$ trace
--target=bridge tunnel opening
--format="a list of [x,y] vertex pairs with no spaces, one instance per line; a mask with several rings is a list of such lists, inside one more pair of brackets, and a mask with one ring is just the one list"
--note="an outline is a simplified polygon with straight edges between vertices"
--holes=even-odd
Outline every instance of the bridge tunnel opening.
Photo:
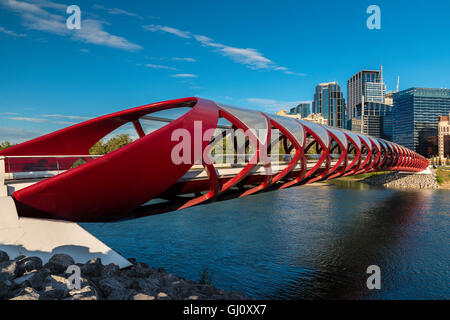
[[42,181],[96,160],[101,157],[132,143],[147,135],[161,128],[190,111],[194,105],[195,101],[182,102],[184,103],[162,105],[157,107],[154,112],[149,113],[137,119],[131,115],[120,116],[110,119],[111,122],[119,124],[112,130],[91,145],[88,152],[84,154],[42,155],[36,156],[32,155],[16,156],[9,156],[5,157],[5,181],[13,187],[14,192],[33,183]]

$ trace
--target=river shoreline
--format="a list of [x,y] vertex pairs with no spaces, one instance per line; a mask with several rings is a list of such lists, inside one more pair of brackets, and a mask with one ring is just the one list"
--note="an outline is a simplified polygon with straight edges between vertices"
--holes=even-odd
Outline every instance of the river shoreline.
[[[437,180],[435,170],[431,170],[431,174],[414,174],[398,172],[390,172],[379,174],[375,173],[374,175],[358,177],[347,177],[334,179],[334,181],[350,181],[362,183],[369,185],[388,188],[399,189],[431,189],[435,190],[439,189],[450,190],[450,183],[445,183],[439,184]],[[327,181],[327,183],[333,184],[333,181]]]
[[[251,298],[240,292],[229,292],[215,287],[209,284],[201,284],[169,273],[162,268],[155,269],[129,258],[132,266],[121,270],[117,265],[111,264],[104,266],[99,258],[91,260],[83,264],[75,264],[72,258],[65,254],[55,254],[45,265],[39,257],[20,256],[12,259],[4,252],[0,250],[0,300],[151,300],[246,300]],[[71,289],[67,285],[73,282],[72,274],[66,272],[67,268],[74,265],[78,266],[80,271],[80,287]]]

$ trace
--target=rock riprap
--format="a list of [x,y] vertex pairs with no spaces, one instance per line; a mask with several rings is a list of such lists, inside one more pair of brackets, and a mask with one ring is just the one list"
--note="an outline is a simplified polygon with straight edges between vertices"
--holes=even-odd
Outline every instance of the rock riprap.
[[99,258],[88,261],[84,264],[76,264],[80,269],[80,286],[74,289],[69,286],[72,273],[65,273],[68,267],[75,264],[73,260],[69,255],[61,254],[55,254],[45,265],[39,257],[30,257],[22,256],[12,259],[4,252],[0,250],[0,300],[105,300],[189,300],[206,299],[210,300],[223,299],[250,299],[245,294],[237,292],[228,292],[210,285],[197,283],[169,273],[162,268],[155,269],[131,259],[132,266],[121,270],[116,264],[103,265]]
[[439,187],[434,172],[431,174],[413,174],[397,172],[389,173],[364,179],[360,181],[364,183],[376,186],[381,186],[389,188],[408,189],[438,189]]

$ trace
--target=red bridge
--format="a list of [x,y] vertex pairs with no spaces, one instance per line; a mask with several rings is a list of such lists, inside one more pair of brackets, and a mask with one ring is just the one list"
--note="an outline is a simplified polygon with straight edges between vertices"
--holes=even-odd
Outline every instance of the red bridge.
[[[133,218],[177,210],[214,201],[218,201],[330,179],[374,171],[404,171],[417,172],[426,169],[428,164],[425,158],[400,145],[381,139],[309,122],[226,105],[199,98],[185,98],[146,105],[89,120],[1,151],[0,158],[0,183],[8,187],[7,192],[14,200],[19,217],[46,218],[79,222],[86,221],[111,221]],[[89,149],[98,141],[125,124],[132,124],[139,138],[131,143],[104,156],[89,156]],[[188,110],[176,119],[158,117],[159,112],[170,110]],[[232,151],[224,154],[218,151],[231,139]],[[162,123],[157,130],[147,131],[148,124]],[[195,137],[184,141],[185,136]],[[174,154],[179,156],[174,162]]]

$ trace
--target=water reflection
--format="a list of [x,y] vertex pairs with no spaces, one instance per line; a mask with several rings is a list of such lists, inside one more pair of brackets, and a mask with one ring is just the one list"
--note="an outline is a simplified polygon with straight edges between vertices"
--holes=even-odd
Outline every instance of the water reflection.
[[[276,289],[269,296],[270,298],[293,299],[348,299],[368,297],[371,293],[366,286],[366,280],[368,276],[365,272],[368,266],[374,264],[380,266],[381,270],[387,270],[386,265],[390,264],[385,254],[387,248],[394,246],[396,241],[401,241],[405,223],[409,225],[409,220],[414,219],[423,195],[419,192],[396,192],[376,207],[366,209],[360,213],[348,227],[337,230],[325,244],[323,249],[320,244],[316,251],[321,252],[317,255],[307,272],[301,272],[285,286]],[[296,262],[301,264],[301,258]],[[390,285],[385,280],[384,285]]]

